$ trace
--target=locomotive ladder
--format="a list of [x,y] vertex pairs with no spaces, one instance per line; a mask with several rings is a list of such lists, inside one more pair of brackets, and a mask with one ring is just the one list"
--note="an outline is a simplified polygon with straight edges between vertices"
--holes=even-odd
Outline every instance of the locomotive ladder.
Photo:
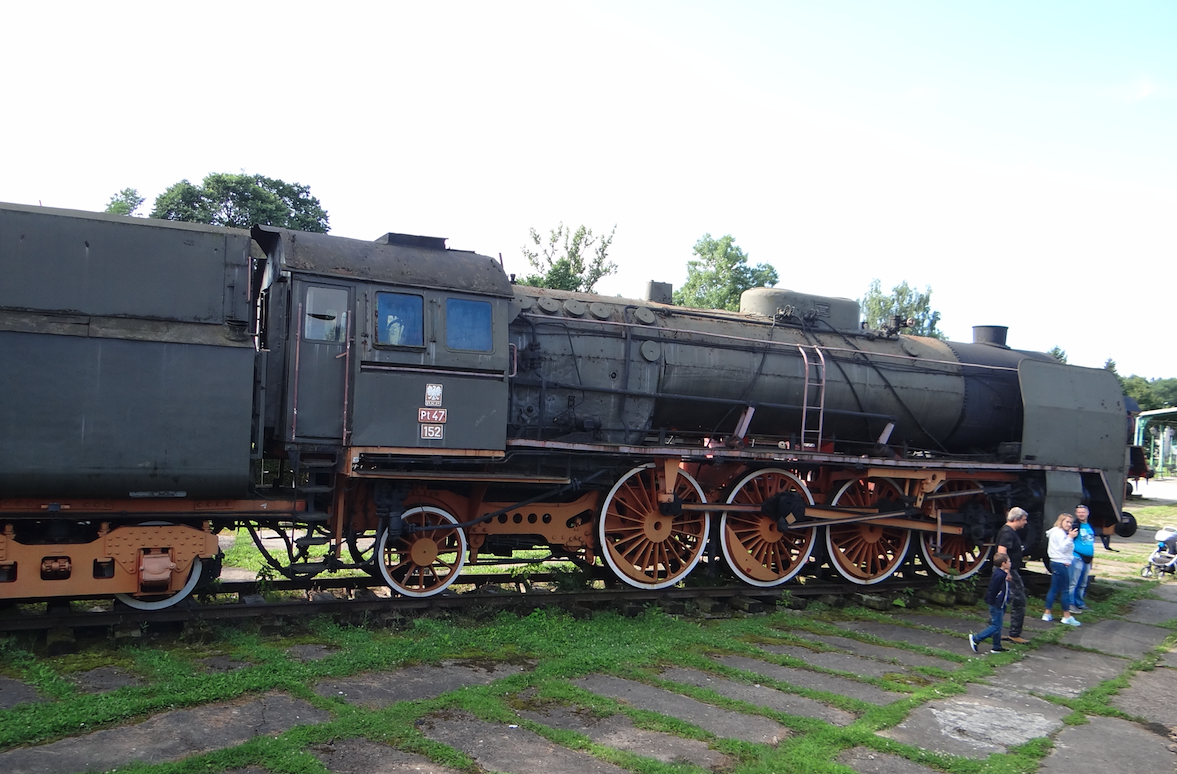
[[[323,503],[333,503],[335,492],[337,455],[333,453],[312,458],[296,452],[291,454],[294,485],[297,497],[306,498],[307,510],[296,515],[291,536],[293,544],[292,562],[304,561],[311,547],[329,544],[330,540],[323,528],[329,520],[329,514],[317,506]],[[298,536],[299,527],[305,530],[305,534]]]
[[805,375],[803,393],[801,431],[801,449],[811,445],[815,451],[820,451],[823,436],[826,378],[826,365],[824,355],[820,347],[813,345],[797,345],[804,364]]

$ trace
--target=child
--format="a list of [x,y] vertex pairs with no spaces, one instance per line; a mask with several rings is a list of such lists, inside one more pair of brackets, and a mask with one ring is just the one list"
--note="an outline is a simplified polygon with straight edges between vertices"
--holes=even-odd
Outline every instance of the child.
[[994,572],[985,597],[990,611],[990,625],[977,635],[970,634],[968,638],[973,653],[978,653],[978,643],[991,636],[993,645],[991,652],[1002,652],[1007,649],[1001,648],[1001,633],[1005,609],[1009,596],[1009,574],[1011,566],[1009,556],[1004,553],[997,553],[993,559]]

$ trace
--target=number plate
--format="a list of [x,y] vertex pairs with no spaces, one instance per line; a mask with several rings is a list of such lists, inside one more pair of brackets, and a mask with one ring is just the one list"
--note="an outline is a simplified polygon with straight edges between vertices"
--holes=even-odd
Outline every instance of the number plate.
[[421,439],[426,440],[443,440],[444,425],[436,424],[420,424],[421,434]]
[[441,408],[419,408],[419,423],[445,424],[447,420],[447,409]]

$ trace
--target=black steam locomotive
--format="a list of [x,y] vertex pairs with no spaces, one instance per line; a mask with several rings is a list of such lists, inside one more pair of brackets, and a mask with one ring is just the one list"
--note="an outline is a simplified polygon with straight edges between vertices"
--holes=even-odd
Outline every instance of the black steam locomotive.
[[[362,567],[403,595],[430,596],[452,585],[465,565],[539,546],[586,566],[601,562],[624,583],[653,590],[678,583],[700,564],[727,568],[745,583],[770,588],[803,574],[834,572],[855,585],[877,584],[906,563],[943,577],[967,577],[982,569],[1006,508],[1019,504],[1033,514],[1030,543],[1054,515],[1085,501],[1096,527],[1110,532],[1119,521],[1126,460],[1126,410],[1117,380],[1107,371],[1060,365],[1047,355],[1009,349],[999,328],[980,328],[973,344],[935,340],[861,329],[856,302],[764,288],[745,293],[739,314],[674,307],[666,287],[652,282],[646,299],[630,300],[517,286],[493,258],[445,248],[444,240],[391,233],[371,242],[257,226],[251,231],[0,204],[0,599],[107,596],[147,609],[172,605],[219,571],[218,531],[245,525],[278,571],[292,579]],[[282,537],[279,553],[261,533]]]

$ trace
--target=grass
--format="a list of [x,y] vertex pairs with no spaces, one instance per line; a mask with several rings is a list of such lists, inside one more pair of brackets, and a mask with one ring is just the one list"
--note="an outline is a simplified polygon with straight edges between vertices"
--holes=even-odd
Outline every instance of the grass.
[[[966,691],[969,683],[985,679],[997,665],[1020,659],[1022,651],[981,659],[836,628],[841,619],[891,621],[891,616],[858,608],[831,611],[814,605],[805,615],[787,611],[725,619],[685,620],[650,607],[635,619],[604,611],[582,620],[552,608],[522,616],[501,612],[488,619],[428,612],[394,629],[348,627],[325,620],[310,621],[292,637],[263,636],[247,628],[190,627],[197,641],[147,637],[118,651],[103,642],[73,656],[47,657],[27,637],[0,638],[0,672],[33,685],[48,701],[0,710],[0,751],[124,725],[172,710],[253,698],[274,690],[287,693],[328,714],[330,720],[174,763],[134,764],[118,769],[133,774],[201,774],[254,766],[279,774],[327,774],[325,766],[307,750],[338,740],[362,737],[424,756],[436,764],[472,774],[479,768],[465,752],[427,738],[419,724],[431,717],[473,718],[490,723],[515,723],[562,747],[583,751],[639,774],[684,774],[701,770],[683,763],[668,764],[595,743],[583,734],[520,718],[516,710],[565,703],[599,716],[623,714],[637,727],[703,741],[731,758],[730,774],[847,774],[837,757],[854,746],[895,755],[949,774],[1029,774],[1053,748],[1050,739],[1037,739],[981,761],[933,753],[881,737],[876,733],[901,723],[915,707]],[[472,686],[434,698],[372,710],[313,693],[315,682],[360,674],[412,670],[451,659],[529,664],[530,669],[484,686]],[[766,717],[789,729],[792,734],[775,747],[719,738],[699,726],[584,691],[573,681],[598,672],[647,683],[726,709]],[[894,673],[876,679],[816,666],[792,657],[768,653],[757,646],[779,644],[834,651],[811,636],[835,635],[954,661],[956,669],[896,667]],[[742,702],[711,689],[666,681],[661,675],[668,666],[694,670],[718,680],[760,685],[817,700],[853,714],[854,722],[843,727]],[[1152,549],[1151,542],[1115,541],[1116,555],[1097,549],[1098,579],[1089,600],[1094,610],[1085,621],[1119,613],[1127,603],[1150,596],[1153,585],[1139,580],[1138,570]],[[894,692],[896,700],[884,707],[724,665],[712,657],[736,655],[853,680]],[[1110,703],[1137,671],[1155,668],[1163,647],[1134,662],[1124,674],[1071,698],[1046,697],[1072,711],[1065,722],[1080,725],[1089,716],[1128,717]],[[94,667],[116,665],[142,679],[144,683],[103,694],[81,693],[71,678]],[[226,565],[260,570],[265,562],[244,530],[226,556]],[[1177,504],[1133,508],[1144,532],[1177,521]],[[326,659],[303,663],[289,657],[284,650],[295,642],[324,644],[333,650]],[[547,551],[517,552],[515,576],[524,581],[539,570]],[[220,655],[248,664],[235,672],[208,673],[200,660]],[[1121,569],[1130,583],[1102,584],[1112,567]],[[1061,638],[1062,626],[1035,638],[1034,648]],[[566,563],[555,569],[577,583],[576,570]]]
[[[548,703],[571,704],[601,716],[623,713],[638,727],[705,741],[732,758],[732,774],[770,772],[845,773],[836,760],[841,751],[861,745],[956,774],[982,771],[977,761],[930,753],[876,736],[877,731],[896,725],[919,704],[965,691],[968,682],[990,674],[990,662],[901,643],[888,643],[954,660],[961,665],[956,671],[925,670],[929,679],[912,683],[823,669],[758,649],[757,644],[802,642],[804,633],[831,633],[883,644],[878,638],[834,628],[829,621],[839,617],[876,617],[863,609],[802,616],[787,612],[707,621],[682,620],[651,607],[634,619],[604,611],[582,621],[552,608],[521,616],[505,613],[480,621],[434,614],[416,618],[399,630],[345,627],[326,620],[312,621],[296,640],[324,644],[334,649],[323,661],[300,663],[284,653],[292,641],[236,628],[217,630],[212,642],[146,641],[123,651],[100,646],[80,655],[47,658],[19,637],[0,641],[0,655],[9,672],[33,684],[54,701],[0,710],[0,750],[39,743],[139,720],[164,711],[250,698],[271,691],[284,691],[329,714],[331,720],[175,763],[137,764],[119,770],[136,774],[184,774],[257,766],[273,772],[326,773],[324,766],[306,750],[314,745],[358,736],[395,745],[461,771],[477,770],[467,754],[425,737],[418,724],[430,717],[455,713],[493,723],[521,723],[516,709]],[[417,669],[450,658],[476,662],[527,662],[532,668],[485,686],[473,686],[432,699],[372,710],[317,695],[309,688],[320,680],[345,678],[359,673]],[[660,686],[721,708],[769,718],[791,730],[793,735],[775,747],[719,738],[694,724],[586,692],[571,681],[599,672]],[[753,683],[815,699],[851,713],[856,720],[845,728],[745,703],[709,689],[665,681],[659,673],[672,665],[738,683]],[[746,655],[783,666],[802,667],[894,691],[897,701],[883,707],[719,664],[711,655]],[[685,764],[668,764],[594,743],[582,734],[526,720],[522,725],[559,745],[586,752],[640,774],[682,774],[699,770]],[[98,695],[79,693],[69,678],[74,673],[113,662],[141,677],[145,684]],[[1050,745],[1032,744],[989,759],[985,771],[1033,772]],[[209,674],[199,660],[217,654],[248,663],[235,672]],[[1076,709],[1114,715],[1103,695],[1093,691]]]

